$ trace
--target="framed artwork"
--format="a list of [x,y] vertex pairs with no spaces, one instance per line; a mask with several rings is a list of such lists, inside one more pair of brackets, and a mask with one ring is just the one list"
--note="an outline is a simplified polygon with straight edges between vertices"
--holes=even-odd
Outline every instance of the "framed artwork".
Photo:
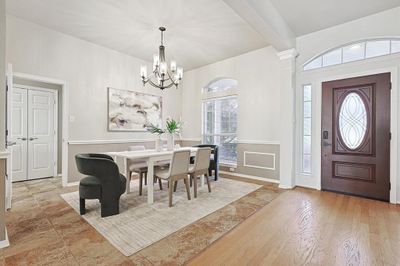
[[150,123],[161,126],[162,120],[162,97],[133,91],[115,89],[108,87],[108,131],[146,131],[145,125]]

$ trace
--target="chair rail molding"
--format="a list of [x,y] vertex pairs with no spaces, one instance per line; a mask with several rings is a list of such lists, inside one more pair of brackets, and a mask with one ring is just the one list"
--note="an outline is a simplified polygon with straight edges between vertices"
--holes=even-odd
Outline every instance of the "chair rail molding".
[[256,140],[238,140],[237,143],[242,144],[251,144],[268,145],[280,145],[280,141],[276,141],[274,140],[270,141]]
[[[131,143],[137,143],[150,142],[154,142],[157,140],[155,139],[114,139],[110,140],[72,140],[68,141],[68,144],[71,145],[88,145],[107,144],[112,144]],[[167,139],[163,139],[164,142]]]

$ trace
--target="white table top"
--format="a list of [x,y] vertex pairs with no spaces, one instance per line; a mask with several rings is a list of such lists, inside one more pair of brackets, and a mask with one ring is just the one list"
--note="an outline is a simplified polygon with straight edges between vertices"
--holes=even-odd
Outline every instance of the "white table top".
[[130,151],[112,152],[108,152],[104,153],[107,154],[111,156],[116,156],[125,158],[130,159],[142,159],[152,157],[165,156],[172,155],[174,151],[185,150],[190,150],[192,154],[196,152],[198,148],[192,147],[189,147],[185,148],[181,148],[175,149],[172,151],[165,150],[159,151],[157,151],[153,149],[144,150],[140,151]]

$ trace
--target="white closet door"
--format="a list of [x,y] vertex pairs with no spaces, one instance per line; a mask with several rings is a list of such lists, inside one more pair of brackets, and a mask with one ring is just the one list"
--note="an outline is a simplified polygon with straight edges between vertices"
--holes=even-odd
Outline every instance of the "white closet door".
[[10,133],[10,141],[16,144],[11,146],[12,152],[12,175],[13,181],[18,181],[27,180],[28,173],[27,168],[27,149],[28,141],[27,139],[28,135],[27,124],[28,126],[27,97],[27,90],[25,89],[13,88],[11,98],[12,103],[11,114],[12,117]]
[[28,123],[28,179],[34,179],[46,177],[52,177],[54,174],[54,137],[55,133],[54,116],[54,93],[45,91],[32,90],[28,90],[28,112],[29,116]]

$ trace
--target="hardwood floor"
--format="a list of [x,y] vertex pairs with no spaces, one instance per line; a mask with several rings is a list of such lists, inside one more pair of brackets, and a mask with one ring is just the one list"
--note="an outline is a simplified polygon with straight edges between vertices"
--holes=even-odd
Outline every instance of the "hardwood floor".
[[188,261],[188,265],[400,265],[400,206],[377,201],[318,191],[298,188],[283,193],[274,185],[257,182],[265,185],[253,193],[196,222],[196,226],[190,225],[141,251],[130,257],[125,257],[92,227],[61,198],[60,194],[76,190],[76,187],[61,188],[61,179],[48,179],[14,184],[13,208],[6,215],[8,233],[12,246],[0,250],[0,265],[180,265]]
[[382,202],[325,192],[297,188],[291,191],[287,191],[207,249],[189,262],[189,265],[400,265],[400,206]]

